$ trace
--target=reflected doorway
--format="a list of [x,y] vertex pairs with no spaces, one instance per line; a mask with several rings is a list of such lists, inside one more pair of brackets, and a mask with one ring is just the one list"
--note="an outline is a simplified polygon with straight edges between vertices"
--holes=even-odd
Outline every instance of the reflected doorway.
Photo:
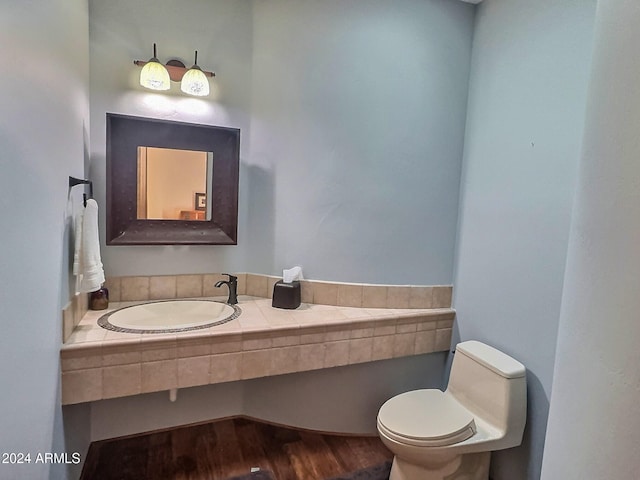
[[137,219],[211,221],[211,193],[206,187],[212,185],[213,153],[209,152],[142,146],[137,147]]

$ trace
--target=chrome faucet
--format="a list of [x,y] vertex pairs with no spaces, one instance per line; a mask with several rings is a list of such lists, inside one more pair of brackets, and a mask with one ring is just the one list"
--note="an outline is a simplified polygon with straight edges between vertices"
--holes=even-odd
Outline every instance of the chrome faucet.
[[230,279],[227,281],[219,281],[215,283],[215,287],[218,288],[225,284],[228,285],[229,291],[229,295],[227,303],[231,305],[234,305],[238,303],[237,296],[237,277],[226,273],[222,275],[227,275]]

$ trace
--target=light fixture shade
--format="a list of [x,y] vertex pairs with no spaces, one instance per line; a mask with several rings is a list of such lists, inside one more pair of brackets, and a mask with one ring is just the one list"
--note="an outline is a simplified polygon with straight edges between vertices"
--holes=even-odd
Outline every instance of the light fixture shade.
[[169,74],[165,66],[160,63],[156,58],[153,58],[144,65],[140,74],[140,86],[154,90],[169,90],[170,86],[170,79]]
[[181,83],[181,91],[188,94],[196,96],[208,96],[210,92],[210,88],[208,80],[206,76],[198,66],[194,65],[191,69],[186,72],[183,77]]

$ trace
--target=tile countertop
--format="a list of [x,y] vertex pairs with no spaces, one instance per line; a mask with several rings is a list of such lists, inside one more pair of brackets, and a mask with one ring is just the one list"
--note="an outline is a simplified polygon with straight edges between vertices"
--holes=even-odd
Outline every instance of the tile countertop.
[[[61,349],[62,403],[69,404],[157,391],[330,367],[449,350],[455,310],[450,308],[428,309],[399,309],[365,308],[304,304],[295,310],[274,309],[269,298],[239,296],[239,306],[242,312],[238,318],[218,326],[177,333],[125,333],[106,330],[96,323],[103,314],[123,307],[147,302],[112,302],[108,310],[88,311]],[[226,297],[206,297],[210,300],[226,301]]]

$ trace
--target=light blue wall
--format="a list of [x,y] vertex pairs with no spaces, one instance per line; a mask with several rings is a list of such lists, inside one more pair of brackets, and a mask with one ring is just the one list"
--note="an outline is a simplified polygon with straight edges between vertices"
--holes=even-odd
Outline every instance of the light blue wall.
[[636,0],[599,0],[596,13],[592,67],[589,85],[584,137],[569,242],[548,427],[542,473],[542,480],[625,479],[640,479],[640,405],[638,392],[640,385],[640,323],[637,316],[640,309],[640,251],[637,244],[640,237],[640,146],[638,139],[640,125],[640,57],[636,54],[640,41],[640,3]]
[[451,282],[474,7],[461,2],[444,0],[311,1],[279,0],[255,3],[254,12],[251,154],[248,160],[253,168],[259,169],[272,187],[269,202],[251,205],[270,221],[264,232],[273,245],[255,249],[247,267],[266,273],[277,273],[284,267],[301,263],[311,278],[361,282],[446,284]]
[[[188,273],[231,270],[279,274],[283,268],[301,263],[308,278],[362,282],[451,284],[474,6],[451,0],[373,0],[364,4],[358,0],[301,2],[289,0],[224,2],[220,0],[183,2],[138,0],[134,2],[118,0],[112,2],[90,1],[92,160],[91,173],[98,181],[98,195],[103,197],[105,168],[104,114],[112,112],[238,127],[242,130],[239,244],[235,247],[105,247],[103,254],[108,275]],[[151,93],[135,84],[139,71],[130,61],[149,57],[152,42],[157,42],[161,59],[181,58],[198,48],[200,65],[217,71],[214,96],[206,100]]]
[[[74,451],[78,446],[65,440],[60,395],[59,349],[61,342],[61,312],[73,292],[69,272],[69,216],[74,209],[68,199],[68,175],[83,176],[88,122],[88,10],[85,0],[40,0],[27,2],[0,2],[0,62],[4,65],[0,93],[0,215],[3,221],[0,257],[0,323],[2,327],[0,338],[0,452],[32,453],[32,463],[27,465],[0,464],[0,479],[23,479],[66,478],[66,465],[35,464],[37,453]],[[76,441],[83,438],[82,432],[76,431]],[[72,197],[78,206],[79,192]]]
[[459,336],[462,340],[474,338],[489,343],[522,361],[528,367],[529,407],[528,422],[523,447],[494,454],[492,473],[494,480],[539,479],[548,412],[572,203],[582,135],[596,0],[485,0],[478,8],[475,27],[461,192],[454,298]]

